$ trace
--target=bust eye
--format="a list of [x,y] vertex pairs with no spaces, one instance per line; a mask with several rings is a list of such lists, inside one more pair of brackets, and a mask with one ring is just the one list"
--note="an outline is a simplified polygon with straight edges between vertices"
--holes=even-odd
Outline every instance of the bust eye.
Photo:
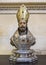
[[25,25],[25,22],[24,23]]
[[22,22],[19,23],[22,24]]

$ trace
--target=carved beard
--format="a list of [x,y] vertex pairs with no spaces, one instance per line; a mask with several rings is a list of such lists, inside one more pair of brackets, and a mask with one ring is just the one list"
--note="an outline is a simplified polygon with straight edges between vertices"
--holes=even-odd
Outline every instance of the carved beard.
[[26,27],[22,27],[20,28],[21,27],[18,28],[19,34],[27,34],[28,28]]
[[19,28],[21,32],[25,32],[26,28],[26,27],[21,26],[23,27]]

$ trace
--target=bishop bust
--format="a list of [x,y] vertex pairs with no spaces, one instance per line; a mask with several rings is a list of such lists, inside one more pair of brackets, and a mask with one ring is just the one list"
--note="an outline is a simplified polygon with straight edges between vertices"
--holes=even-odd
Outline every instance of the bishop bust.
[[[22,5],[22,7],[21,5],[16,15],[17,16],[18,24],[18,28],[13,35],[10,40],[10,43],[11,45],[16,47],[17,49],[18,50],[14,50],[15,60],[15,61],[22,62],[24,61],[25,62],[26,61],[31,62],[31,60],[33,60],[31,56],[32,56],[31,53],[32,55],[32,51],[30,49],[31,46],[35,44],[35,39],[31,32],[28,30],[28,25],[27,27],[29,17],[29,13],[26,7],[24,6],[26,5]],[[13,55],[12,58],[9,59],[12,59],[13,61],[14,57]],[[35,59],[36,59],[34,56],[32,57]],[[17,56],[18,53],[18,58]],[[16,53],[17,53],[17,54],[16,55]],[[30,57],[30,58],[29,59],[29,57]],[[27,60],[25,60],[25,59],[26,59]]]
[[[10,43],[14,46],[19,49],[26,49],[24,48],[28,49],[31,47],[29,46],[31,46],[35,43],[35,39],[32,34],[28,29],[27,25],[29,16],[29,14],[26,7],[23,5],[22,5],[17,13],[18,24],[18,28],[14,34],[11,38],[11,42]],[[24,47],[23,46],[24,44]]]

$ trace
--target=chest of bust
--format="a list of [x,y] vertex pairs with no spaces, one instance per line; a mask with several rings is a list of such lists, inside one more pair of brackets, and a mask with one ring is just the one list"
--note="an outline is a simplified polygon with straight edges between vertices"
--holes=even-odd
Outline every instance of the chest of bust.
[[29,35],[19,35],[17,39],[16,37],[16,43],[22,44],[26,44],[30,43],[30,39],[31,39]]
[[23,36],[19,36],[19,43],[24,44],[28,43],[27,42],[27,35],[21,35]]
[[16,35],[15,33],[15,39],[14,37],[16,47],[19,49],[21,48],[22,49],[29,49],[32,43],[33,39],[32,35],[28,34],[22,35],[17,35],[19,34]]

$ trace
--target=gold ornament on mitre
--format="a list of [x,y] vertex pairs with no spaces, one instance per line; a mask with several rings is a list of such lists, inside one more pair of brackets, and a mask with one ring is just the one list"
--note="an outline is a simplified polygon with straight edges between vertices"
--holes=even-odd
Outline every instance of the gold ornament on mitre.
[[29,14],[28,10],[27,9],[24,4],[22,5],[21,5],[16,15],[17,17],[18,22],[22,20],[23,19],[26,21],[24,22],[28,22]]

